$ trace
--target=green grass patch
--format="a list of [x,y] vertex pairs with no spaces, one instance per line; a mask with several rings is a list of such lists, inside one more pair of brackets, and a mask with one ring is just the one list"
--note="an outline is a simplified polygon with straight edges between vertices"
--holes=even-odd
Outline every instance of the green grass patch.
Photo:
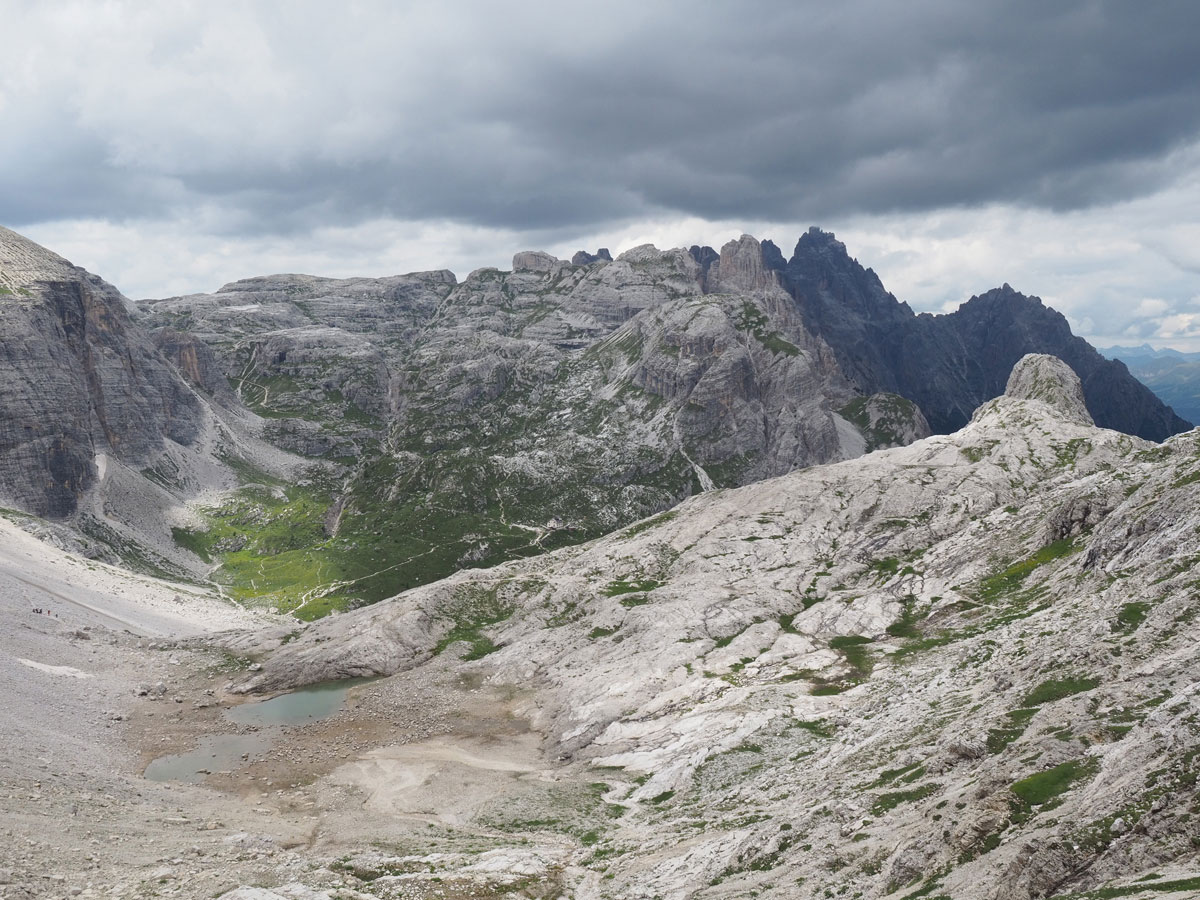
[[829,646],[840,653],[853,670],[854,677],[859,679],[866,678],[870,673],[873,667],[873,659],[872,655],[865,645],[872,643],[872,639],[859,635],[846,635],[835,637],[829,641]]
[[1023,734],[1032,718],[1039,711],[1035,708],[1024,708],[1011,711],[1006,714],[1008,724],[989,730],[987,738],[987,747],[989,752],[993,754],[999,753]]
[[1142,601],[1134,601],[1122,605],[1118,613],[1112,630],[1131,633],[1143,624],[1149,612],[1150,604]]
[[343,596],[323,596],[306,601],[292,610],[292,615],[300,621],[311,622],[324,617],[333,612],[343,612],[349,610],[351,601]]
[[1046,703],[1055,701],[1096,688],[1100,683],[1099,678],[1083,677],[1070,677],[1072,678],[1054,679],[1048,680],[1040,684],[1027,694],[1023,701],[1024,707],[1035,707]]
[[932,783],[914,789],[881,794],[876,799],[871,808],[872,815],[879,816],[903,804],[919,801],[933,795],[940,789],[940,785]]
[[172,527],[171,531],[173,540],[176,545],[192,552],[207,564],[212,562],[204,532],[176,527]]
[[886,633],[890,636],[898,638],[918,638],[922,635],[916,624],[921,617],[917,607],[917,601],[915,595],[909,594],[901,602],[901,617],[886,628]]
[[646,531],[668,522],[675,518],[677,514],[674,510],[661,513],[643,521],[635,524],[626,529],[623,533],[623,537],[629,538],[641,534]]
[[798,347],[784,339],[778,331],[767,329],[770,323],[768,317],[751,302],[745,301],[743,305],[737,324],[739,328],[752,334],[767,350],[776,355],[796,356],[800,352]]
[[515,607],[499,598],[501,585],[498,584],[486,589],[476,586],[460,589],[447,608],[440,611],[441,615],[453,622],[452,628],[439,641],[434,650],[435,655],[439,654],[452,644],[461,641],[467,642],[470,646],[463,658],[467,660],[477,660],[500,648],[482,630],[487,627],[500,623],[512,615]]
[[648,592],[660,587],[664,583],[653,579],[634,580],[630,579],[620,579],[611,582],[602,589],[602,593],[606,596],[611,597],[632,593],[641,593]]
[[1060,900],[1110,900],[1142,894],[1148,892],[1162,893],[1167,892],[1200,891],[1200,875],[1180,879],[1174,879],[1166,881],[1141,881],[1136,884],[1102,888],[1075,894],[1064,895]]
[[1067,792],[1079,781],[1092,776],[1099,769],[1099,761],[1091,757],[1078,760],[1072,760],[1035,774],[1012,784],[1009,788],[1019,801],[1020,806],[1018,812],[1025,818],[1032,814],[1034,807],[1040,807],[1052,802]]
[[1074,540],[1062,539],[1042,547],[1032,556],[1009,566],[1000,572],[986,577],[981,582],[977,591],[977,599],[988,601],[997,599],[1018,589],[1029,575],[1039,567],[1077,552],[1081,548]]
[[814,696],[829,696],[839,694],[849,689],[853,685],[835,682],[821,682],[814,685],[810,692]]
[[1173,481],[1171,487],[1174,488],[1178,488],[1200,481],[1200,468],[1188,474],[1180,477]]
[[885,578],[896,574],[900,568],[900,560],[896,557],[887,557],[870,562],[870,567],[872,571]]
[[867,786],[868,789],[882,787],[891,783],[899,778],[906,782],[916,780],[925,773],[925,768],[918,763],[914,763],[904,767],[883,771],[874,782]]

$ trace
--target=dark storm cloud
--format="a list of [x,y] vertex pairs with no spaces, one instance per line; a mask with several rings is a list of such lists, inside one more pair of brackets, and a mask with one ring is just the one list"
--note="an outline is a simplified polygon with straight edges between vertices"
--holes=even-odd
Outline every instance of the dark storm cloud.
[[[63,17],[40,19],[35,5],[16,15],[22,46],[46,42],[0,74],[0,218],[12,225],[80,216],[163,217],[188,207],[210,207],[215,226],[230,231],[287,231],[387,217],[527,229],[590,226],[662,213],[786,220],[1003,202],[1062,210],[1127,199],[1161,187],[1176,175],[1171,153],[1196,141],[1200,128],[1200,55],[1194,51],[1200,8],[1193,3],[850,2],[846,3],[620,3],[570,10],[558,3],[450,6],[356,3],[336,15],[324,4],[210,5],[182,20],[117,5],[64,35]],[[73,63],[71,40],[98,40],[127,43],[104,53],[87,46]]]

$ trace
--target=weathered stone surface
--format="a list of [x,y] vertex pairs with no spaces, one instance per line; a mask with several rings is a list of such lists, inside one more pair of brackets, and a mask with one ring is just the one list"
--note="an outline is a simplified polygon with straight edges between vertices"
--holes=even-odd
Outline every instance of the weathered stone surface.
[[1095,424],[1087,409],[1081,383],[1067,364],[1056,357],[1043,354],[1030,354],[1025,356],[1014,366],[1007,383],[1004,395],[1009,398],[1040,401],[1054,408],[1055,412],[1064,420],[1086,425]]
[[562,261],[547,253],[540,251],[523,251],[513,255],[512,268],[514,272],[525,270],[533,272],[554,272],[563,266]]

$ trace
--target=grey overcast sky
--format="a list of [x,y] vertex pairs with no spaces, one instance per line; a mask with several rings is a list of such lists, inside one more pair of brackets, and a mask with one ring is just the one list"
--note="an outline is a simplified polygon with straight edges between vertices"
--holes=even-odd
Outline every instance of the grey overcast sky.
[[513,251],[538,247],[567,257],[577,248],[719,244],[743,232],[775,240],[786,252],[809,224],[832,230],[893,292],[919,310],[941,311],[1003,282],[1046,299],[1093,341],[1200,347],[1200,9],[1194,0],[1136,3],[1119,0],[904,0],[545,3],[265,0],[143,3],[0,0],[0,221],[101,275],[135,298],[211,290],[240,277],[287,270],[339,276],[509,265]]

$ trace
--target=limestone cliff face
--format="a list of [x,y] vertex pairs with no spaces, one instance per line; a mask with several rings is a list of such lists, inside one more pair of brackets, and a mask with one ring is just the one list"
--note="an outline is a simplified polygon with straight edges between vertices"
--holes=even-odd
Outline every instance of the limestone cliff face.
[[164,439],[187,445],[199,435],[201,406],[189,388],[141,330],[130,322],[125,300],[115,288],[13,232],[0,227],[0,490],[10,503],[45,517],[71,516],[82,496],[96,480],[96,454],[107,453],[135,467],[148,462],[162,450]]
[[188,383],[200,391],[214,398],[229,402],[233,396],[226,378],[209,346],[194,336],[168,328],[163,328],[153,333],[152,338],[155,346],[175,367]]

